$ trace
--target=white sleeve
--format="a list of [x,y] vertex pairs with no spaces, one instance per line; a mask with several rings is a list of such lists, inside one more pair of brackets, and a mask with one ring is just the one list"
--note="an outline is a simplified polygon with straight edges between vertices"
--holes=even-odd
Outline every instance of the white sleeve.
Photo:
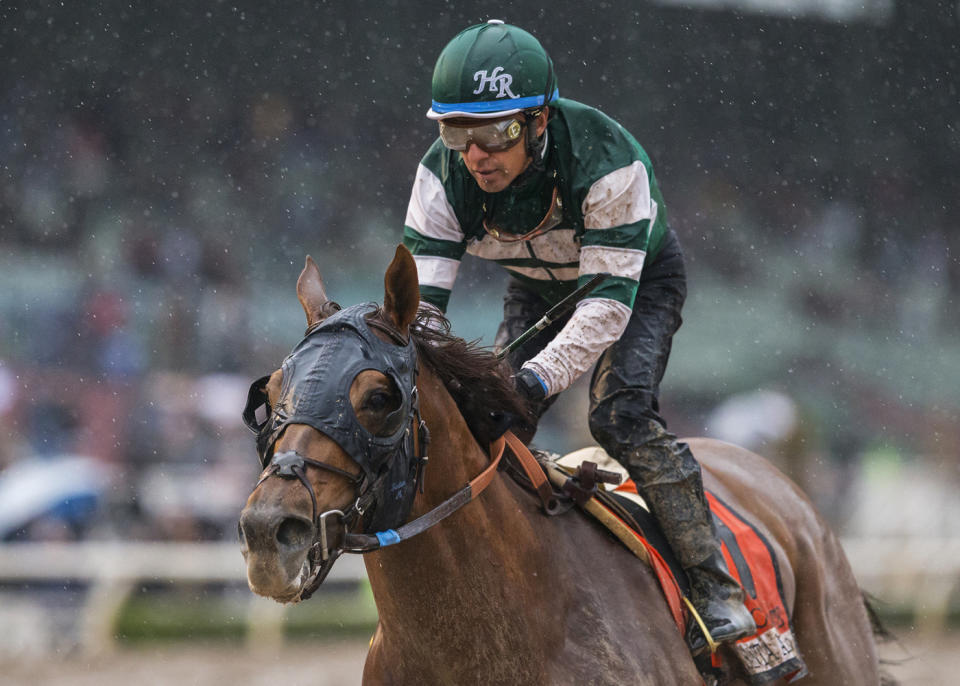
[[421,163],[417,170],[405,219],[405,224],[426,238],[457,243],[463,241],[464,235],[441,182],[439,178]]
[[523,365],[536,373],[547,385],[547,395],[559,393],[573,384],[580,376],[594,365],[604,351],[621,337],[627,326],[631,313],[630,308],[616,300],[601,298],[588,298],[580,303],[568,322],[552,341],[537,355]]

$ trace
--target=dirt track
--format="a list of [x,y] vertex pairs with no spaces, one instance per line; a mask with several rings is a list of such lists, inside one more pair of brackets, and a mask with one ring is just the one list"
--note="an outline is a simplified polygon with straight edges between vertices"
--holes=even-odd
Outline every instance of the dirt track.
[[[360,674],[366,651],[366,642],[354,642],[287,645],[278,652],[251,653],[236,647],[186,647],[168,645],[123,651],[102,657],[58,656],[20,658],[0,657],[0,681],[11,686],[113,686],[133,684],[137,686],[208,686],[229,684],[239,686],[347,686],[360,683]],[[922,640],[908,635],[903,641],[904,648],[915,657],[907,663],[889,668],[903,686],[954,686],[960,682],[960,632],[949,636]],[[889,659],[901,659],[907,654],[903,648],[885,647],[883,653]]]

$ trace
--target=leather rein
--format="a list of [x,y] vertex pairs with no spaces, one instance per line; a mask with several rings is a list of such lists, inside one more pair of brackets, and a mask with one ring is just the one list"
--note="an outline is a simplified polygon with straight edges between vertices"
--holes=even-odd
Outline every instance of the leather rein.
[[395,530],[391,529],[371,535],[346,533],[344,551],[355,553],[365,553],[406,540],[430,528],[480,495],[491,482],[507,445],[520,462],[527,476],[534,485],[544,507],[549,513],[557,508],[557,499],[543,471],[529,449],[511,432],[507,431],[504,435],[494,441],[489,448],[490,464],[476,477],[445,501],[425,514]]
[[[368,489],[358,497],[346,514],[338,508],[319,513],[316,494],[306,475],[307,465],[339,475],[359,488],[364,478],[322,462],[305,457],[293,451],[282,452],[274,456],[266,472],[257,483],[257,487],[272,476],[288,479],[297,478],[310,494],[312,506],[312,520],[316,530],[314,540],[308,553],[309,572],[295,601],[308,599],[320,586],[338,557],[344,552],[361,554],[399,543],[427,530],[478,497],[491,483],[508,445],[540,498],[544,510],[549,514],[556,514],[564,509],[536,459],[525,445],[512,432],[508,431],[489,446],[490,463],[482,472],[441,504],[415,519],[395,529],[390,529],[372,534],[350,533],[349,529],[374,500],[374,489]],[[344,532],[341,545],[332,545],[327,528],[327,519],[337,518]],[[426,461],[426,446],[422,445],[418,451]]]

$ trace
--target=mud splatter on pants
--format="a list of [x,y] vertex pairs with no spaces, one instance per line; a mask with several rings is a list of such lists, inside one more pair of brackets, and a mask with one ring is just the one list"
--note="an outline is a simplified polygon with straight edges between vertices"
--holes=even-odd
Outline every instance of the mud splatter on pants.
[[[659,413],[658,394],[671,349],[673,336],[682,323],[681,312],[686,295],[686,279],[682,252],[674,233],[670,231],[654,261],[643,269],[630,321],[622,337],[605,351],[594,368],[590,386],[589,427],[596,441],[625,467],[650,505],[684,567],[692,567],[719,550],[704,498],[700,468],[686,444],[676,440]],[[504,346],[535,324],[549,308],[549,304],[517,279],[511,279],[504,300],[504,318],[498,330],[495,345]],[[514,370],[540,352],[565,325],[569,314],[513,352],[508,359]],[[536,416],[541,416],[557,398],[553,396],[540,404]]]

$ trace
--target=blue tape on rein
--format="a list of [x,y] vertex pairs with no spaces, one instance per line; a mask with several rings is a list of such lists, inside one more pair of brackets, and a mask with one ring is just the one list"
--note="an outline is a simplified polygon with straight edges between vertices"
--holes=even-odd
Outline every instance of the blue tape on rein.
[[385,547],[390,545],[399,543],[401,540],[400,536],[394,529],[388,529],[388,530],[376,533],[375,535],[378,540],[381,547]]

